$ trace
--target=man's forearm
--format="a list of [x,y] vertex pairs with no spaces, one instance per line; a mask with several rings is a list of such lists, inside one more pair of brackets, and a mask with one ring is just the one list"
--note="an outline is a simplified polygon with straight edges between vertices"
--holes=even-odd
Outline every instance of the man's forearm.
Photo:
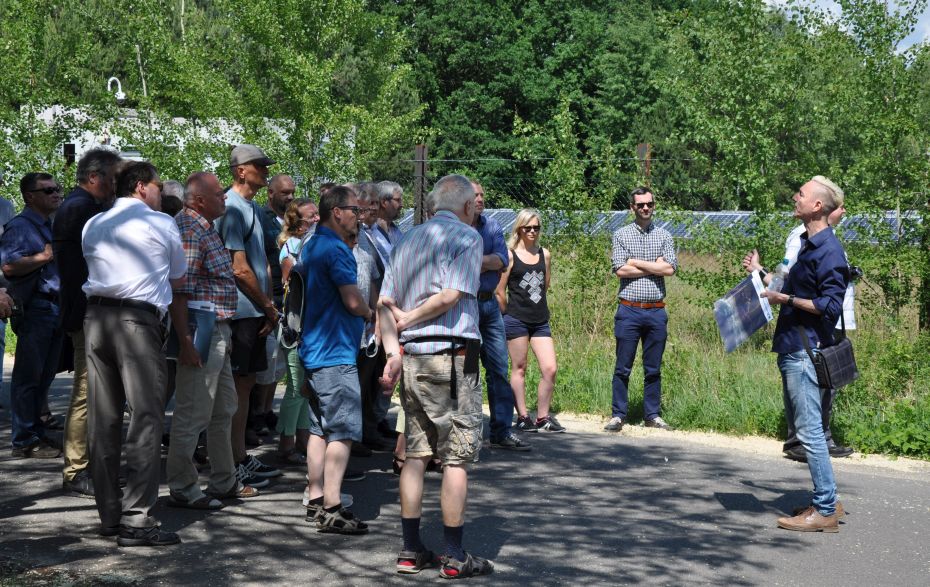
[[632,259],[628,262],[646,274],[660,276],[670,276],[674,274],[674,267],[669,263],[663,260],[649,261],[635,259]]
[[408,313],[405,326],[407,328],[424,321],[430,320],[445,313],[457,303],[463,294],[460,291],[451,289],[444,289],[439,292],[431,296],[422,304]]
[[243,270],[235,273],[235,281],[238,288],[251,300],[257,305],[263,309],[274,305],[271,300],[262,289],[258,283],[257,278],[251,270]]
[[504,264],[500,257],[496,254],[492,254],[488,255],[484,255],[482,258],[481,272],[489,271],[496,271],[503,268]]
[[21,276],[26,275],[40,268],[49,263],[51,259],[42,251],[33,255],[23,257],[13,262],[2,265],[2,272],[9,277]]

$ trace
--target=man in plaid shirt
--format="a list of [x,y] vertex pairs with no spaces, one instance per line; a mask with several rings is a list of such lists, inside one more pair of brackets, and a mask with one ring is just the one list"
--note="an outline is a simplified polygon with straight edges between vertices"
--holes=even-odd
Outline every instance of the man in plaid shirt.
[[[239,482],[231,447],[231,421],[237,407],[237,396],[232,374],[229,349],[231,342],[230,320],[235,313],[238,299],[231,258],[212,222],[225,213],[225,194],[216,175],[200,172],[189,176],[185,188],[185,208],[176,218],[188,264],[186,279],[180,287],[173,288],[173,300],[169,307],[174,328],[178,335],[179,347],[175,403],[167,464],[167,477],[170,490],[169,505],[197,509],[220,509],[223,505],[219,499],[257,496],[259,490]],[[188,304],[216,311],[216,320],[207,357],[199,355],[188,327]],[[197,470],[191,461],[202,429],[206,429],[211,468],[210,481],[205,494],[199,487]]]
[[615,316],[616,362],[612,385],[612,417],[605,427],[606,431],[621,431],[627,420],[629,378],[640,339],[643,347],[645,426],[669,430],[673,429],[660,417],[661,399],[661,363],[667,337],[667,316],[664,300],[666,292],[664,278],[675,273],[677,265],[673,239],[670,233],[654,224],[655,198],[649,188],[641,187],[633,191],[630,199],[634,222],[617,230],[613,235],[612,256],[612,272],[621,280],[618,295],[619,305]]

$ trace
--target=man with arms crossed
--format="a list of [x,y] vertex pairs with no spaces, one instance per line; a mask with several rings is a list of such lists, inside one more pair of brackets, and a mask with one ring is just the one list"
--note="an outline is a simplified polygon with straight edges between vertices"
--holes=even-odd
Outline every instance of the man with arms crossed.
[[319,208],[320,220],[313,237],[301,248],[300,257],[305,279],[305,313],[299,353],[310,390],[310,435],[307,448],[308,487],[307,522],[316,522],[321,533],[365,534],[369,527],[341,505],[340,490],[353,443],[362,440],[361,394],[356,359],[364,323],[373,319],[373,312],[357,287],[357,263],[347,243],[358,231],[360,209],[356,195],[346,186],[336,186],[321,198]]
[[660,417],[661,401],[661,363],[667,337],[667,315],[663,299],[666,292],[664,278],[673,275],[678,267],[671,233],[654,224],[655,197],[649,188],[641,187],[632,192],[630,205],[635,221],[617,230],[613,235],[612,258],[612,272],[619,278],[618,307],[615,317],[616,363],[613,379],[612,417],[604,429],[608,431],[621,431],[627,420],[629,377],[640,341],[643,347],[644,393],[644,417],[646,426],[670,430],[670,426]]
[[[461,578],[492,573],[493,563],[465,552],[462,545],[467,484],[466,465],[477,461],[482,437],[481,391],[478,376],[479,314],[477,298],[482,261],[482,239],[471,226],[475,213],[475,194],[470,180],[458,174],[439,179],[430,195],[437,212],[432,219],[410,230],[394,249],[382,288],[379,308],[383,342],[387,359],[381,386],[391,390],[403,371],[401,402],[406,416],[407,456],[400,478],[401,511],[404,546],[397,559],[397,572],[409,574],[440,564],[440,575],[447,578]],[[434,453],[443,461],[441,502],[446,548],[440,561],[422,542],[419,534],[425,468]],[[406,356],[401,361],[400,346]]]

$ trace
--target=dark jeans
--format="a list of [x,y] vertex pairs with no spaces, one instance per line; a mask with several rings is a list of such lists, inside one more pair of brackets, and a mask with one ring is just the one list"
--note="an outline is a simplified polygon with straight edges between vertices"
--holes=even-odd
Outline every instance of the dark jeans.
[[619,304],[615,315],[616,361],[612,384],[612,416],[626,418],[628,409],[628,384],[638,345],[642,340],[644,379],[644,416],[647,421],[660,416],[661,402],[661,364],[667,337],[667,314],[664,308],[642,309]]
[[490,413],[490,435],[492,440],[498,440],[506,436],[511,431],[514,408],[514,399],[508,376],[508,352],[506,344],[504,324],[497,301],[493,298],[487,301],[479,301],[479,327],[482,340],[481,359],[485,369]]
[[49,387],[56,374],[62,341],[62,333],[59,327],[59,308],[57,304],[43,299],[33,299],[26,305],[19,329],[11,385],[12,447],[17,448],[31,446],[45,437],[45,429],[40,417],[47,398]]

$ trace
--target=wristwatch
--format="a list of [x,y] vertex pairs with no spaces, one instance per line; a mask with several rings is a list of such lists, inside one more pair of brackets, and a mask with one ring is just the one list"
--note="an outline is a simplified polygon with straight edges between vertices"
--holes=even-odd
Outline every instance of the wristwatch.
[[389,359],[396,355],[392,352],[386,352],[385,355],[386,359]]
[[793,295],[789,295],[787,302],[787,306],[788,305],[793,307],[794,305],[795,296]]

